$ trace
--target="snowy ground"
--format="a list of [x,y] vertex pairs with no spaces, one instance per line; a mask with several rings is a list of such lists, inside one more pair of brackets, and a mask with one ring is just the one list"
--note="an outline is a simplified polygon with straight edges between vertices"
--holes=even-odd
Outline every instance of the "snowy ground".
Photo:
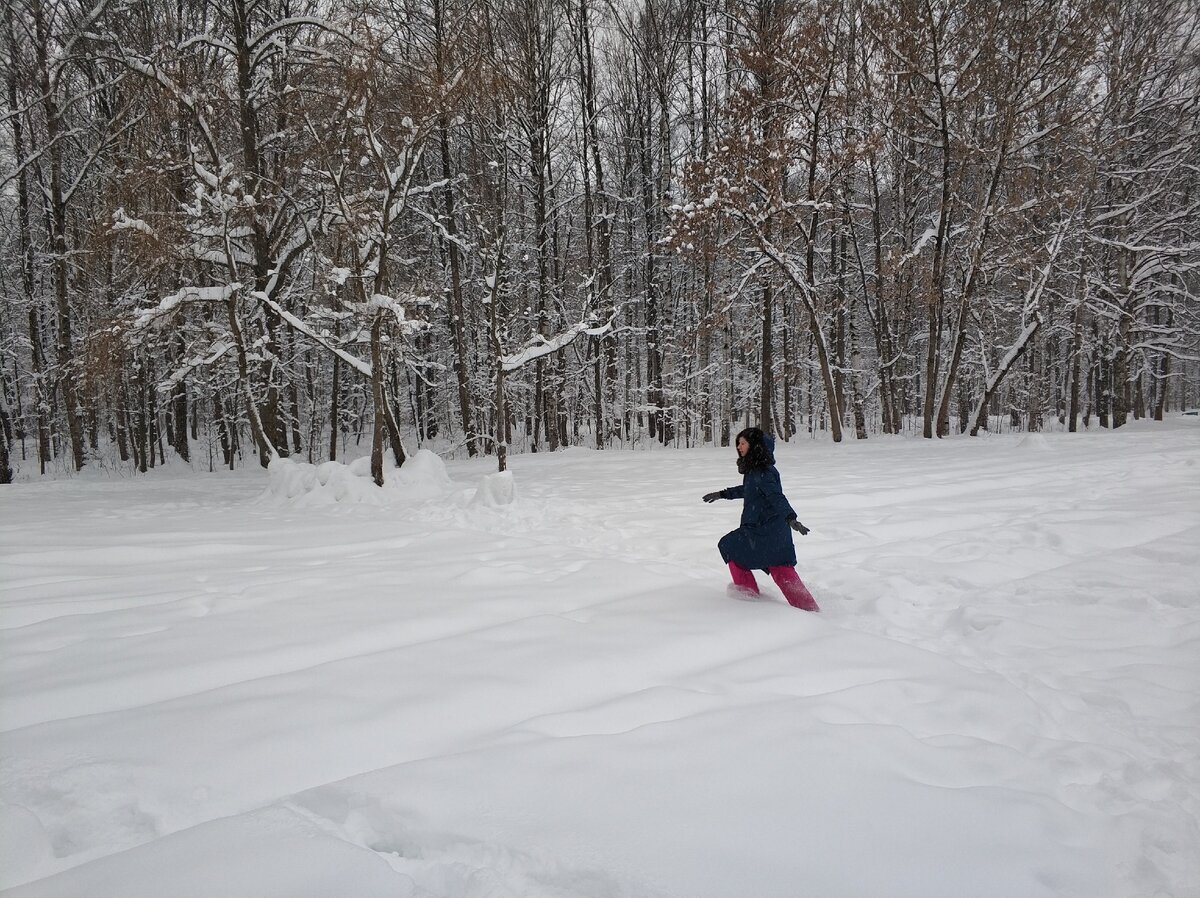
[[797,539],[802,575],[825,610],[818,616],[790,609],[764,575],[761,601],[730,597],[714,542],[736,523],[741,503],[701,504],[702,492],[738,482],[731,451],[569,452],[513,458],[516,501],[507,506],[491,460],[447,462],[423,454],[378,505],[356,503],[362,480],[343,468],[264,473],[92,477],[0,488],[0,882],[7,896],[448,896],[989,898],[1200,896],[1200,421],[1185,419],[1110,433],[931,441],[883,438],[836,447],[804,440],[778,451],[785,490],[813,534]]

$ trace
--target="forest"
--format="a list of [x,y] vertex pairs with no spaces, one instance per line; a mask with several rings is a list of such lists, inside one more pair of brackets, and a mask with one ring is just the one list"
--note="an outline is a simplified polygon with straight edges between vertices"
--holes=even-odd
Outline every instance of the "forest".
[[1194,0],[44,0],[7,0],[0,29],[0,244],[0,481],[75,471],[103,461],[143,472],[177,458],[198,467],[243,467],[290,455],[314,463],[370,453],[376,483],[418,445],[473,456],[562,449],[726,444],[742,425],[759,424],[785,439],[862,440],[881,433],[934,439],[998,429],[1111,428],[1200,406],[1200,20]]

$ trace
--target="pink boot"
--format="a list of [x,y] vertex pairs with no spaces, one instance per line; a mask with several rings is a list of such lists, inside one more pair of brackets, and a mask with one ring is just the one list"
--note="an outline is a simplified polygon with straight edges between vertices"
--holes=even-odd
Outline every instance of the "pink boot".
[[788,566],[769,567],[769,573],[786,598],[790,605],[802,610],[817,612],[819,608],[813,597],[796,572],[794,567]]
[[756,596],[760,594],[753,572],[740,566],[736,562],[730,561],[728,565],[733,581],[735,589],[747,595]]

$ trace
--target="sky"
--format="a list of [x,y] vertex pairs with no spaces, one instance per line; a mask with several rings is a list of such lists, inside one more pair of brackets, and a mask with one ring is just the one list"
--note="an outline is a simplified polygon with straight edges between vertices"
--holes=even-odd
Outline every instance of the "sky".
[[733,449],[569,451],[510,457],[510,474],[496,476],[494,459],[445,459],[420,450],[378,490],[364,462],[209,473],[175,465],[136,476],[109,470],[0,490],[0,888],[5,896],[553,896],[557,898],[773,896],[1200,897],[1200,418],[1181,418],[1105,431],[942,439],[880,438],[837,445],[805,439],[777,447],[784,489],[811,534],[797,537],[798,571],[823,609],[817,615],[792,609],[761,571],[759,600],[732,595],[715,543],[739,522],[740,502],[702,503],[703,493],[738,483]]

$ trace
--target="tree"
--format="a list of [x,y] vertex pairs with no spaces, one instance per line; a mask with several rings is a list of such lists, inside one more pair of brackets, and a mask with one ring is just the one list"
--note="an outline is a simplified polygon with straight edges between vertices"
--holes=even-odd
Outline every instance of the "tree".
[[[829,171],[841,163],[825,150],[825,135],[837,64],[832,44],[817,40],[819,26],[800,26],[805,19],[794,4],[777,0],[761,0],[742,9],[745,40],[734,52],[747,77],[731,98],[727,124],[709,160],[691,168],[691,195],[702,197],[677,209],[675,242],[688,244],[694,228],[716,214],[734,226],[726,240],[748,242],[756,252],[744,269],[743,284],[760,277],[762,351],[759,419],[768,427],[775,418],[773,358],[775,287],[770,272],[784,283],[800,301],[816,352],[834,442],[841,441],[842,410],[834,374],[827,320],[830,283],[819,276],[817,264],[822,209],[829,205]],[[839,21],[843,13],[834,9],[829,18]]]
[[[96,83],[88,71],[90,33],[107,12],[108,0],[84,6],[67,0],[19,0],[5,11],[10,51],[7,59],[10,104],[16,130],[22,118],[35,130],[27,134],[31,153],[18,161],[16,176],[24,184],[27,170],[35,171],[41,191],[47,242],[45,253],[50,273],[56,369],[52,387],[61,395],[74,469],[81,470],[85,462],[83,407],[77,388],[76,311],[72,306],[72,257],[77,226],[85,215],[81,201],[119,121],[91,116],[90,98]],[[22,256],[27,260],[33,247],[29,213],[22,213]],[[41,322],[31,320],[31,338],[41,343]],[[23,155],[26,134],[13,132],[18,154]],[[36,371],[42,364],[40,345],[34,347]],[[28,210],[28,196],[22,187],[18,202]],[[21,80],[20,67],[30,65],[28,81]],[[33,55],[26,58],[19,48],[24,41]]]
[[1193,300],[1200,252],[1194,225],[1200,206],[1196,175],[1200,154],[1197,108],[1200,89],[1195,58],[1199,24],[1189,3],[1113,3],[1103,6],[1102,28],[1104,97],[1094,118],[1097,193],[1090,209],[1089,236],[1094,250],[1088,291],[1104,342],[1110,347],[1111,382],[1112,424],[1118,428],[1141,409],[1139,381],[1165,384],[1172,359],[1194,357],[1197,345]]

